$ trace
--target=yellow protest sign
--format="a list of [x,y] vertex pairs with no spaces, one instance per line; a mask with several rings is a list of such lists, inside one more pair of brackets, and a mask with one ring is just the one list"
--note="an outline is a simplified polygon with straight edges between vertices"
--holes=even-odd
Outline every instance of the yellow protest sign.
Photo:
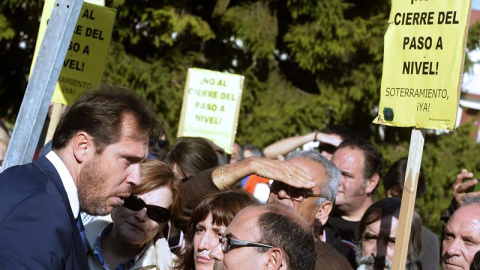
[[[90,86],[101,82],[103,74],[104,68],[116,14],[115,9],[100,6],[86,2],[84,2],[72,37],[52,99],[53,102],[69,105]],[[40,47],[55,0],[46,0],[44,6],[32,67],[34,65],[37,53]]]
[[243,88],[244,77],[239,75],[224,73],[201,69],[191,68],[188,71],[181,114],[178,136],[199,137],[208,138],[225,150],[228,155],[232,153],[238,121],[241,100]]
[[463,63],[471,1],[443,0],[393,0],[389,21],[389,26],[384,38],[384,56],[381,95],[378,116],[373,122],[392,126],[442,129],[454,129],[460,91],[461,77],[463,70]]

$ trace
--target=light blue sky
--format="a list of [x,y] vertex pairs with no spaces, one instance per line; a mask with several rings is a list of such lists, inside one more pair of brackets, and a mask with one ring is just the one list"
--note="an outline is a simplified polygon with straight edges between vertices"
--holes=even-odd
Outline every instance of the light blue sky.
[[472,9],[480,10],[480,0],[472,0]]

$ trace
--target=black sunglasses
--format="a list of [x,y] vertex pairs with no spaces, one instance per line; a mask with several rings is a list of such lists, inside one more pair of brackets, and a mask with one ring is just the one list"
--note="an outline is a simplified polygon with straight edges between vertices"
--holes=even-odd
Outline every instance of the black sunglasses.
[[141,198],[134,194],[131,194],[129,197],[124,200],[124,202],[123,206],[133,211],[139,211],[146,207],[147,211],[147,217],[159,223],[167,222],[171,215],[170,210],[159,206],[151,205],[147,205]]
[[312,189],[296,188],[279,181],[274,180],[272,184],[270,184],[270,191],[276,194],[281,190],[284,190],[290,197],[295,198],[303,197],[305,199],[312,197],[317,197],[324,198],[328,200],[328,198],[321,194],[317,194],[313,193]]
[[149,141],[149,145],[152,146],[156,144],[157,144],[159,148],[163,148],[168,146],[169,145],[168,141],[159,139],[150,138]]
[[265,244],[254,242],[246,241],[233,238],[232,237],[227,235],[228,236],[221,236],[219,239],[223,252],[226,253],[231,250],[232,247],[258,247],[269,248],[273,248],[273,246]]
[[324,151],[330,154],[333,154],[337,149],[337,147],[333,145],[324,143],[320,143],[320,144],[317,150],[319,151],[317,152],[321,152],[320,153]]

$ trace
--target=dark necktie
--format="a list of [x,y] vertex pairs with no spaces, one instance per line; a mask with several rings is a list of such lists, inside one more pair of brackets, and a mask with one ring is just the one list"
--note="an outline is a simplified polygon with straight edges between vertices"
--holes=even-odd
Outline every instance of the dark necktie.
[[87,251],[87,242],[84,227],[81,219],[81,215],[80,214],[76,221],[78,230],[80,234],[82,242],[83,247],[85,252]]

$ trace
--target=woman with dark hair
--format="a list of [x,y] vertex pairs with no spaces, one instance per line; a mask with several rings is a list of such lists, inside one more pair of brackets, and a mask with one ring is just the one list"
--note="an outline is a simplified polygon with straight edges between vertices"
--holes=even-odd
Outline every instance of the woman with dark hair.
[[[386,174],[383,178],[383,182],[385,193],[387,197],[393,197],[402,198],[407,167],[408,159],[405,157],[398,160],[393,164],[391,166]],[[424,244],[420,254],[420,259],[423,269],[440,269],[440,244],[438,238],[431,230],[424,226],[422,226],[422,241]],[[425,176],[421,167],[420,169],[417,181],[417,190],[416,197],[417,199],[423,196],[426,192],[427,185]]]
[[[177,178],[185,182],[191,177],[196,175],[199,173],[219,165],[217,156],[214,150],[210,144],[206,139],[199,137],[180,137],[167,155],[165,161],[173,170]],[[165,235],[167,229],[169,230],[168,237],[168,241],[172,252],[178,255],[179,254],[184,243],[183,243],[185,227],[187,226],[188,218],[187,216],[182,216],[181,218],[174,220],[170,226],[164,230]]]
[[218,158],[213,148],[204,138],[198,137],[180,137],[167,155],[166,162],[173,170],[178,178],[185,182],[188,178],[208,169],[218,166],[219,164]]
[[111,220],[97,219],[88,223],[85,227],[88,248],[87,253],[89,269],[156,269],[171,269],[172,261],[175,257],[169,250],[168,243],[163,235],[162,230],[168,221],[176,218],[183,212],[183,203],[181,197],[181,183],[176,179],[172,170],[165,164],[157,160],[149,160],[141,164],[142,185],[133,186],[132,195],[124,201],[124,205],[114,209],[111,215]]
[[209,254],[210,250],[218,244],[219,238],[223,233],[234,217],[238,212],[249,205],[253,205],[259,203],[248,193],[241,190],[234,190],[211,194],[204,199],[194,210],[188,226],[187,233],[185,237],[185,245],[184,252],[180,255],[174,268],[177,270],[212,270],[215,260],[210,259]]
[[[393,163],[386,174],[383,178],[384,190],[387,197],[395,197],[402,198],[403,191],[407,166],[408,159],[406,157],[400,159]],[[417,190],[416,197],[417,199],[423,196],[426,192],[426,180],[422,168],[420,168],[417,184]]]

